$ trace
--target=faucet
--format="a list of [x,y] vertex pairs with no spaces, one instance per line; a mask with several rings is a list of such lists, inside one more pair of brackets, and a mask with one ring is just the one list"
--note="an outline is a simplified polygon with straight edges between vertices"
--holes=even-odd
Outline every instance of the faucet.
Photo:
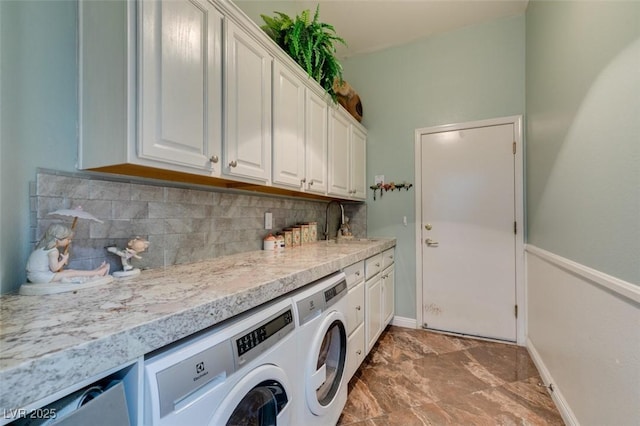
[[336,200],[333,200],[328,203],[326,208],[325,223],[325,230],[324,234],[325,236],[325,240],[329,240],[329,223],[328,214],[330,206],[334,203],[338,204],[340,206],[341,212],[341,221],[340,226],[344,225],[345,221],[344,214],[344,208],[342,204]]

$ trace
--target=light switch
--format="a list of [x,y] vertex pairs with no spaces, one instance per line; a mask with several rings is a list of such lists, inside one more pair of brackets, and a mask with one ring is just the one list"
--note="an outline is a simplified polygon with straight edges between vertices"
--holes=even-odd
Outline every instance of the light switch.
[[273,224],[272,223],[272,213],[270,212],[266,212],[265,215],[265,229],[268,230],[272,229]]

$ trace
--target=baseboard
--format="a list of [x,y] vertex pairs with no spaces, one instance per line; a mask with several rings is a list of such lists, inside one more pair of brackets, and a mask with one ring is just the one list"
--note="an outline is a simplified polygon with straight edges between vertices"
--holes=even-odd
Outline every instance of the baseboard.
[[579,426],[579,422],[573,413],[563,395],[561,390],[550,375],[550,373],[530,339],[527,339],[527,343],[526,346],[533,361],[536,366],[545,386],[547,387],[548,391],[560,413],[566,425],[571,426]]
[[417,324],[416,319],[396,316],[394,316],[389,324],[400,327],[416,329],[417,328]]

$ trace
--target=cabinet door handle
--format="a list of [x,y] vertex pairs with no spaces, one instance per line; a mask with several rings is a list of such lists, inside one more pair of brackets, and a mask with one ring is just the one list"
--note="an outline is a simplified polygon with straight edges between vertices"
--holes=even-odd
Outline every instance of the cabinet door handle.
[[360,271],[356,271],[355,274],[356,276],[360,276]]
[[311,179],[309,183],[309,186],[312,186],[314,183],[314,179]]
[[237,165],[237,161],[235,160],[231,161],[230,160],[229,166],[233,168],[235,168]]
[[306,178],[302,178],[300,182],[301,182],[301,186],[306,182]]
[[357,355],[361,355],[362,353],[362,351],[361,350],[357,350],[356,353]]
[[219,159],[217,155],[212,155],[214,156],[210,157],[210,162],[213,163],[218,163]]
[[361,309],[361,306],[356,306],[355,310],[356,309],[358,311],[362,310]]
[[376,263],[375,265],[376,267],[380,267],[380,263]]

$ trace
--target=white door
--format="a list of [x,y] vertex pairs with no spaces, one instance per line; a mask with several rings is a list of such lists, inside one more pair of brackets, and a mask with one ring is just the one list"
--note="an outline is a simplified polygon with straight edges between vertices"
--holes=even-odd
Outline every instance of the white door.
[[306,117],[305,125],[306,139],[306,159],[305,163],[306,179],[306,191],[325,194],[327,190],[327,174],[328,112],[327,104],[325,100],[310,90],[307,90],[305,111]]
[[305,179],[305,90],[304,83],[293,73],[276,61],[274,60],[273,75],[273,183],[299,189],[303,188]]
[[515,125],[510,123],[483,127],[456,129],[421,135],[421,180],[422,276],[423,282],[422,315],[424,328],[509,341],[516,341],[516,233],[516,185],[520,180],[515,177]]
[[226,50],[225,77],[226,133],[223,172],[229,175],[271,182],[271,135],[272,59],[267,50],[260,45],[246,33],[229,20],[226,20],[225,45]]
[[349,156],[350,152],[349,148],[350,140],[350,127],[349,118],[338,108],[332,108],[329,119],[328,161],[328,192],[330,195],[345,196],[349,196],[350,185],[349,178],[350,160]]
[[349,193],[353,198],[366,199],[366,135],[358,129],[353,126],[351,128],[350,153],[350,184]]
[[140,116],[141,120],[141,135],[138,156],[195,168],[211,175],[220,175],[221,135],[221,88],[222,80],[221,63],[222,15],[206,0],[155,2],[140,2],[142,27],[140,72],[141,100]]

